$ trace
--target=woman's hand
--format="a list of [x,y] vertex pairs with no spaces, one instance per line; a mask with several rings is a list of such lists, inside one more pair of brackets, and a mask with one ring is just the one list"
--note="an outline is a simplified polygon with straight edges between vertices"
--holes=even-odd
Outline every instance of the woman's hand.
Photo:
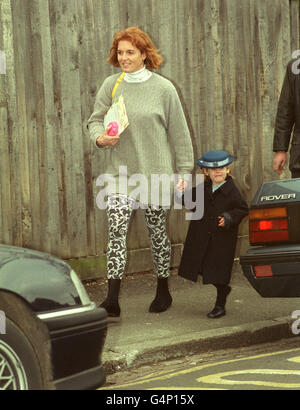
[[114,136],[109,136],[108,133],[111,128],[111,126],[109,126],[101,136],[100,136],[96,139],[96,143],[99,147],[110,146],[112,147],[118,143],[120,138],[120,134],[118,134]]
[[186,189],[187,183],[187,182],[182,179],[181,179],[176,186],[176,190],[180,192],[184,191],[185,187]]

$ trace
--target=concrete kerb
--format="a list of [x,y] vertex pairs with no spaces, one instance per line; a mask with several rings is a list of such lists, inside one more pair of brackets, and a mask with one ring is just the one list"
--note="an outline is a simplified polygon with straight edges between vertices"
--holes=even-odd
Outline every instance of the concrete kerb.
[[276,341],[285,338],[295,337],[291,330],[291,317],[284,317],[271,320],[262,321],[235,326],[197,332],[185,335],[179,338],[173,337],[156,340],[141,342],[129,345],[123,345],[119,351],[107,351],[103,353],[102,360],[103,366],[107,374],[112,374],[121,370],[127,370],[162,361],[170,360],[194,354],[205,353],[212,351],[231,348],[235,348]]

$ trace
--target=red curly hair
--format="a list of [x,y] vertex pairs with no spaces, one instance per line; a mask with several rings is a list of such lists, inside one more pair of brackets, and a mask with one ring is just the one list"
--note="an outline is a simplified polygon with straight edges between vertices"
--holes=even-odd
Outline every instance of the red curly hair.
[[119,41],[124,40],[131,42],[134,46],[140,50],[141,52],[146,54],[145,64],[146,68],[150,69],[154,69],[159,68],[163,60],[161,56],[158,52],[149,36],[137,26],[138,27],[130,27],[114,34],[114,39],[110,51],[110,56],[107,60],[109,63],[116,67],[120,66],[118,61],[117,54],[118,45]]

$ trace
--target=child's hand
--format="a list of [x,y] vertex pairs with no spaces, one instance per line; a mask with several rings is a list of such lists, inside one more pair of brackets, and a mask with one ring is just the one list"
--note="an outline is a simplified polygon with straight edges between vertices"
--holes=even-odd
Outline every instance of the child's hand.
[[221,216],[218,217],[219,221],[218,226],[223,227],[225,226],[225,218]]

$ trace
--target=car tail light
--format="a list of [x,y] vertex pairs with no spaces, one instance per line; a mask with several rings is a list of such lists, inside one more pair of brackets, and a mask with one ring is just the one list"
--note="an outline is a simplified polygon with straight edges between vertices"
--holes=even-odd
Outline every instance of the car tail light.
[[271,265],[259,265],[254,267],[254,272],[256,277],[269,277],[273,276],[273,274],[272,270]]
[[249,239],[251,244],[260,243],[289,241],[290,237],[289,238],[288,224],[287,211],[286,207],[280,207],[276,208],[254,209],[249,211]]

